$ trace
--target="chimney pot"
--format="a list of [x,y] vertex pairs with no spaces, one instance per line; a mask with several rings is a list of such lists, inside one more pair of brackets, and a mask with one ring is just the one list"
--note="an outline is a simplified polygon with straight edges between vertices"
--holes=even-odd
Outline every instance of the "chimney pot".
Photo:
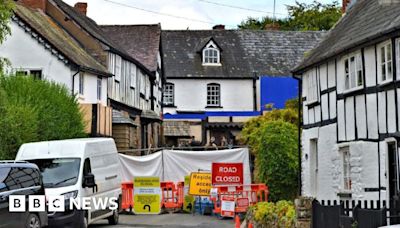
[[77,2],[74,6],[74,7],[76,10],[84,15],[88,14],[87,13],[87,5],[89,5],[85,2]]
[[46,4],[47,0],[18,0],[15,2],[17,2],[26,7],[28,7],[34,9],[41,9],[43,11],[47,10],[46,9]]
[[218,25],[213,26],[213,30],[224,30],[225,29],[225,25],[220,24]]
[[352,0],[342,0],[342,13],[344,14],[346,11],[351,1]]

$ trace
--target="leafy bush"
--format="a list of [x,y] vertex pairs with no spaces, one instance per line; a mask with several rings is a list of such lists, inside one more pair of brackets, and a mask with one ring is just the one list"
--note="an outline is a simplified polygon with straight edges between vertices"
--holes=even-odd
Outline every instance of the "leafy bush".
[[279,110],[274,110],[267,112],[262,116],[254,118],[245,123],[242,133],[242,138],[250,147],[252,153],[255,157],[255,166],[254,177],[257,182],[265,183],[269,186],[270,194],[269,198],[273,201],[282,200],[292,200],[296,197],[298,184],[298,162],[297,158],[298,148],[298,118],[297,99],[287,101],[285,109]]
[[254,206],[249,208],[247,215],[247,219],[253,223],[257,225],[257,227],[280,228],[287,228],[295,226],[295,221],[296,217],[295,210],[293,203],[289,201],[278,201],[277,203],[267,202],[261,202]]
[[6,77],[0,75],[0,159],[14,159],[17,151],[21,144],[29,142],[84,137],[84,123],[80,111],[79,106],[74,97],[70,96],[69,92],[66,88],[55,83],[33,79],[33,77],[21,76],[12,76]]

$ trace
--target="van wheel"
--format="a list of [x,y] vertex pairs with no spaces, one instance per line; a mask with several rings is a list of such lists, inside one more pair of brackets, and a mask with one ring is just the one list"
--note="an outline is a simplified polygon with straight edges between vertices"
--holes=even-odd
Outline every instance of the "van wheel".
[[29,214],[28,218],[27,219],[25,227],[28,228],[40,228],[41,226],[40,220],[38,216],[35,214]]
[[108,218],[109,225],[117,225],[119,221],[119,215],[118,210],[114,210],[113,213],[113,215],[109,217]]
[[87,228],[88,226],[88,219],[86,215],[86,213],[83,213],[85,214],[81,217],[80,221],[81,220],[79,223],[79,228]]

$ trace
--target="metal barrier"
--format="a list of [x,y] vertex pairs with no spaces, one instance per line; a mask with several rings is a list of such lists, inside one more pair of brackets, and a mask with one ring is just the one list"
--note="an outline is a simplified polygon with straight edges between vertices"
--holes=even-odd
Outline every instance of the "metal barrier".
[[247,211],[248,207],[256,204],[260,202],[268,201],[268,193],[269,195],[268,187],[264,184],[253,184],[249,185],[227,186],[214,186],[214,188],[217,188],[217,197],[210,197],[214,203],[214,214],[221,214],[221,209],[222,199],[225,197],[230,197],[234,199],[235,203],[235,213],[244,213]]
[[121,184],[122,194],[122,198],[121,209],[124,210],[129,209],[131,212],[132,210],[134,205],[133,194],[133,182],[124,182]]
[[161,208],[166,209],[182,209],[183,207],[184,195],[184,182],[178,182],[175,186],[174,182],[162,182],[160,183],[162,199],[161,202]]

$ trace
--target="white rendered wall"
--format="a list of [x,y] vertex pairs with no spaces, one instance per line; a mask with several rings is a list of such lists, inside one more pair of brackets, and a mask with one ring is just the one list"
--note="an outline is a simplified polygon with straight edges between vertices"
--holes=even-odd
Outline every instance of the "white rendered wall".
[[[303,150],[302,157],[302,195],[315,197],[321,200],[338,200],[341,198],[336,194],[347,191],[343,191],[343,170],[341,153],[339,152],[341,147],[348,146],[350,151],[351,174],[352,184],[352,188],[351,192],[353,200],[375,200],[379,199],[378,192],[365,192],[365,188],[376,188],[379,186],[378,177],[378,143],[361,141],[347,143],[337,144],[334,135],[336,135],[336,123],[319,128],[315,128],[303,130],[302,139]],[[310,140],[318,138],[318,161],[317,184],[317,195],[312,194],[310,179]]]
[[[252,79],[244,80],[226,80],[218,79],[214,80],[204,79],[169,79],[168,83],[174,83],[174,103],[177,108],[164,108],[164,113],[176,114],[176,110],[185,111],[253,111],[253,85]],[[221,98],[221,104],[222,108],[206,108],[207,104],[207,83],[216,83],[220,84]]]
[[[60,60],[41,44],[13,21],[10,24],[12,35],[7,36],[5,41],[0,47],[0,57],[7,58],[11,63],[11,67],[14,69],[19,69],[42,70],[42,78],[45,80],[52,81],[65,86],[68,90],[72,92],[72,78],[76,71],[72,70],[70,67]],[[77,100],[81,103],[97,103],[97,76],[88,73],[84,73],[84,95]],[[101,103],[106,106],[106,96],[107,84],[104,78],[102,88],[103,89]],[[74,95],[78,93],[79,85],[79,73],[75,77]]]

